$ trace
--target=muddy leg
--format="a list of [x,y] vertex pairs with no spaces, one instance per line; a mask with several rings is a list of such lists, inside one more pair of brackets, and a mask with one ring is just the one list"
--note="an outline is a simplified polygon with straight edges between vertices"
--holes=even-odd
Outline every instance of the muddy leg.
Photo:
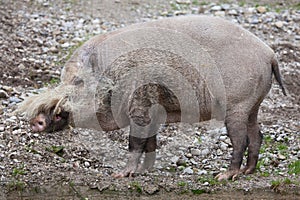
[[124,170],[123,169],[120,173],[116,173],[112,175],[112,176],[116,178],[120,178],[128,176],[131,177],[137,170],[139,163],[140,163],[140,159],[144,150],[145,146],[146,146],[147,138],[143,138],[135,137],[131,135],[129,135],[129,151],[128,160]]
[[248,132],[247,132],[249,140],[248,151],[247,165],[246,166],[243,170],[244,173],[247,174],[253,173],[256,167],[257,162],[258,160],[259,152],[261,145],[263,136],[262,135],[259,129],[259,126],[257,122],[257,118],[258,110],[254,111],[249,117],[248,126]]
[[140,165],[139,166],[137,171],[139,172],[143,172],[147,170],[150,170],[153,166],[155,162],[156,158],[156,151],[157,143],[157,139],[156,135],[153,136],[147,139],[146,144],[144,149],[145,155],[145,157],[143,163]]
[[235,179],[240,173],[240,167],[242,163],[244,153],[248,145],[247,128],[247,122],[248,117],[246,117],[240,114],[238,114],[238,115],[227,118],[225,122],[228,134],[231,140],[231,142],[233,146],[233,150],[230,167],[229,168],[225,173],[221,173],[216,176],[216,177],[219,181],[224,179],[228,179],[232,178],[232,180],[236,180]]

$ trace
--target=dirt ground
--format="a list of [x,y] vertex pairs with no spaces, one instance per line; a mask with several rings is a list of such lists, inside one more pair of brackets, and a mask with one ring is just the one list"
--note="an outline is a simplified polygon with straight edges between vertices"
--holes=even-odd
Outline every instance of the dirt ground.
[[[281,64],[281,70],[285,85],[289,93],[288,97],[284,97],[276,84],[261,107],[260,122],[266,135],[274,135],[277,143],[276,137],[294,136],[293,142],[288,139],[281,142],[289,146],[284,158],[271,160],[261,171],[247,177],[243,176],[237,182],[216,183],[208,178],[204,182],[199,181],[198,174],[184,175],[178,171],[172,175],[161,176],[156,173],[118,180],[113,179],[109,175],[115,170],[109,165],[105,165],[92,154],[92,150],[82,144],[78,135],[78,130],[61,132],[50,135],[42,134],[37,136],[31,133],[24,119],[17,121],[18,126],[9,121],[10,115],[16,106],[9,107],[5,102],[12,96],[34,90],[34,93],[53,82],[57,84],[61,69],[73,47],[45,50],[44,46],[49,37],[59,41],[57,45],[66,44],[68,40],[68,36],[62,34],[59,27],[69,27],[68,20],[64,23],[58,24],[55,20],[47,22],[41,20],[42,26],[28,28],[30,36],[17,31],[26,30],[30,23],[34,22],[50,13],[59,19],[63,19],[63,13],[58,12],[55,8],[63,8],[64,12],[76,13],[70,17],[70,21],[82,17],[85,25],[87,15],[95,23],[100,19],[101,28],[108,32],[138,22],[153,20],[162,17],[166,17],[174,9],[174,1],[162,0],[89,0],[85,1],[75,0],[65,0],[49,1],[45,0],[33,1],[27,0],[11,2],[6,0],[1,0],[0,21],[0,54],[0,69],[3,74],[0,78],[0,86],[4,91],[7,85],[12,90],[7,90],[8,96],[0,97],[3,102],[0,106],[1,121],[0,128],[4,127],[0,134],[0,139],[4,141],[0,146],[0,199],[300,199],[300,174],[293,175],[289,174],[287,167],[290,163],[299,160],[300,143],[299,139],[300,131],[300,40],[291,38],[300,34],[299,24],[300,20],[300,0],[265,0],[223,1],[219,0],[207,1],[200,1],[191,8],[183,3],[179,5],[174,13],[189,14],[196,10],[197,15],[201,6],[211,3],[222,4],[227,3],[242,6],[255,7],[262,5],[278,12],[287,13],[296,18],[281,17],[288,24],[292,21],[297,22],[284,30],[283,28],[254,25],[244,25],[247,29],[254,33],[272,47],[276,53]],[[120,155],[115,157],[121,160],[127,144],[123,137],[116,137],[109,135],[110,142],[123,150],[116,150]],[[64,156],[60,156],[44,148],[52,145],[58,146],[65,145]],[[57,24],[57,30],[47,30],[47,23]],[[19,19],[25,13],[38,13],[38,17],[27,16]],[[278,150],[273,148],[265,142],[267,148],[277,155]],[[225,154],[221,159],[215,158],[220,164],[227,158]],[[89,31],[81,34],[90,36],[96,33]],[[25,174],[17,170],[24,165]],[[280,171],[275,170],[280,167],[285,168]],[[168,127],[171,131],[178,128]],[[19,126],[21,131],[15,133]],[[42,43],[39,38],[45,38]],[[189,129],[183,127],[183,132]]]

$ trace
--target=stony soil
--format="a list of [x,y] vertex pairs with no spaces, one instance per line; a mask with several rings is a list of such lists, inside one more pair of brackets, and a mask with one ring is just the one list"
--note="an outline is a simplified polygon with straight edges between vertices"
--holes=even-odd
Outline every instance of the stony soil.
[[[31,0],[15,1],[1,0],[0,13],[0,120],[0,199],[99,199],[125,199],[149,198],[168,199],[185,199],[190,198],[221,199],[300,199],[300,121],[300,6],[299,1],[245,1],[241,2],[233,1],[205,3],[196,1],[131,0],[115,1],[105,0],[101,1]],[[213,179],[215,174],[227,168],[232,148],[224,127],[210,128],[210,123],[196,124],[174,124],[160,127],[158,158],[154,170],[146,174],[142,174],[135,177],[115,180],[110,175],[124,166],[127,148],[128,129],[105,133],[90,130],[74,129],[49,134],[45,133],[37,134],[31,132],[25,119],[21,116],[16,116],[12,114],[18,104],[29,94],[41,92],[45,87],[54,87],[59,81],[60,70],[72,52],[91,36],[111,31],[133,23],[186,14],[200,14],[220,16],[241,25],[259,37],[274,49],[280,62],[280,67],[288,95],[284,97],[276,82],[262,105],[259,118],[264,136],[257,172],[252,175],[239,177],[237,181],[217,182]]]

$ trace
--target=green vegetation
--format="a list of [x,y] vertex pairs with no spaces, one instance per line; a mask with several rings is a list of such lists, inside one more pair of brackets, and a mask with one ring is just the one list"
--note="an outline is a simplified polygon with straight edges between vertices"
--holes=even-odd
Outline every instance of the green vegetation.
[[130,185],[131,188],[138,193],[142,193],[143,190],[139,182],[132,182]]
[[20,165],[22,166],[13,169],[12,171],[12,175],[13,177],[12,181],[9,182],[8,185],[9,190],[14,190],[23,191],[25,186],[25,184],[21,179],[22,176],[26,174],[26,172],[24,168],[24,164]]
[[300,173],[300,160],[298,160],[294,162],[290,164],[289,163],[288,169],[288,173],[290,174],[294,174],[299,175]]
[[56,78],[52,78],[49,83],[51,85],[55,85],[59,83],[60,81],[60,80]]
[[241,7],[245,6],[246,2],[244,1],[239,1],[239,6]]
[[49,147],[46,147],[46,150],[50,152],[54,153],[59,156],[62,156],[64,152],[63,153],[63,149],[66,147],[62,146],[53,146]]
[[192,189],[191,192],[195,195],[199,195],[205,193],[207,193],[207,191],[203,189]]
[[179,185],[177,186],[184,187],[188,185],[187,182],[181,181],[176,184]]
[[[200,1],[199,3],[199,0],[193,0],[192,3],[194,5],[199,5]],[[201,1],[201,3],[202,3],[202,2]]]
[[23,164],[18,168],[14,168],[12,172],[12,174],[14,177],[18,177],[18,176],[26,174],[26,171],[24,169],[24,165]]
[[200,177],[198,180],[198,182],[202,183],[202,184],[207,182],[210,183],[208,184],[212,186],[214,185],[218,185],[226,182],[224,181],[220,181],[216,180],[213,176],[207,176],[203,177]]

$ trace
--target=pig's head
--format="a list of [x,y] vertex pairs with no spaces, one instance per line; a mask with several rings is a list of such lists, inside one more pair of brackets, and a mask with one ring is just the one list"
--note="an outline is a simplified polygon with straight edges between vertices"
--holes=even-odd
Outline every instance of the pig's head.
[[70,88],[66,87],[59,87],[54,89],[50,89],[44,92],[34,96],[26,98],[24,102],[19,106],[16,112],[19,113],[24,113],[25,117],[29,119],[30,127],[33,132],[40,132],[44,131],[47,132],[51,132],[61,130],[67,127],[70,121],[71,114],[71,110],[69,106],[69,102],[68,97]]
[[51,132],[61,130],[65,128],[69,123],[69,112],[63,111],[62,109],[59,113],[55,113],[54,114],[53,109],[50,113],[44,112],[39,113],[38,115],[30,120],[30,128],[31,128],[33,132],[40,132],[44,131],[47,132]]

